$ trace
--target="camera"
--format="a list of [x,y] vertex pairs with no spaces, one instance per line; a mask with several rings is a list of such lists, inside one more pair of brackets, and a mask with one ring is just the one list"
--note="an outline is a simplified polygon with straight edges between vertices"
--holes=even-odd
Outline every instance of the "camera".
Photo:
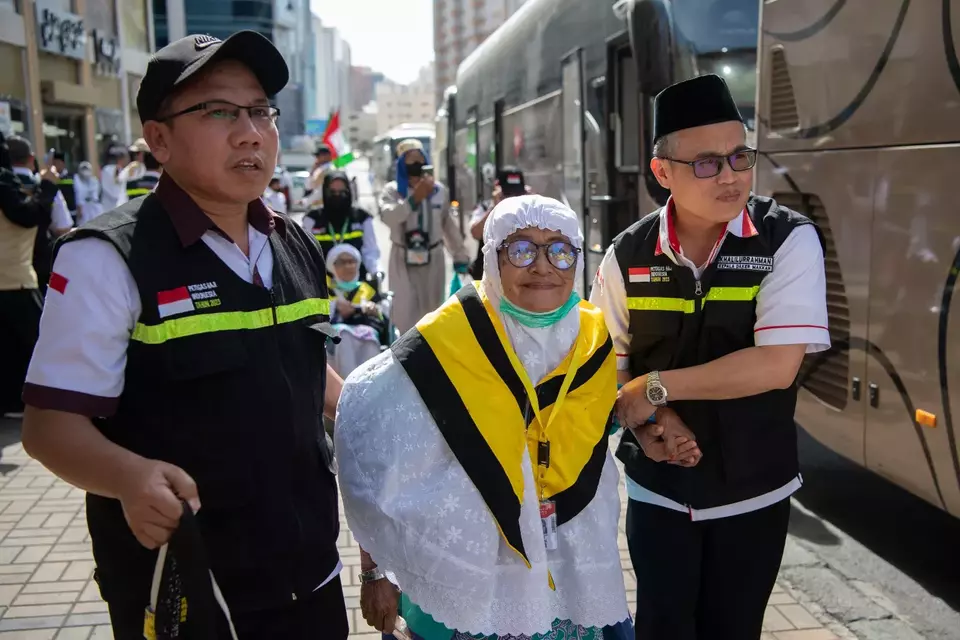
[[434,166],[432,165],[424,165],[421,170],[422,171],[422,175],[428,175],[433,176],[434,174]]

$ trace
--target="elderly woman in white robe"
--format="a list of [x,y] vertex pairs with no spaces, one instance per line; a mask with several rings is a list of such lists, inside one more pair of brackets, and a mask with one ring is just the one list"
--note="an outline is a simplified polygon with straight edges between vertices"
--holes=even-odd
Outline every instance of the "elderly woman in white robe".
[[558,201],[537,195],[505,199],[491,213],[484,231],[484,274],[482,282],[468,284],[436,311],[426,316],[390,349],[359,367],[345,382],[337,419],[336,446],[345,512],[352,533],[363,549],[361,607],[368,623],[388,634],[395,630],[398,592],[387,575],[404,591],[399,610],[415,639],[512,638],[603,640],[633,637],[624,588],[617,539],[619,511],[618,472],[606,444],[617,390],[615,356],[600,311],[577,296],[573,284],[582,274],[582,234],[576,214]]

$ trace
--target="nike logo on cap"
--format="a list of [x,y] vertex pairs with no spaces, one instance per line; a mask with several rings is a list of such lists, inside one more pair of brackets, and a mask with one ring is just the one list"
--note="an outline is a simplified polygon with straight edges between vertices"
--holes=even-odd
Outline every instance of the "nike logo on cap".
[[199,35],[195,37],[195,49],[199,51],[204,49],[216,43],[220,43],[222,41],[220,39],[209,35]]

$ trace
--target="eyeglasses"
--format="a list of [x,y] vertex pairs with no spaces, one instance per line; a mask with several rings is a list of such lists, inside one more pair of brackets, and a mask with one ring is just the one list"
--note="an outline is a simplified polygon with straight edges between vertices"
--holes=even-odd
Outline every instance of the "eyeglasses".
[[549,263],[559,270],[568,270],[576,265],[581,250],[564,241],[558,241],[543,245],[526,240],[517,240],[502,244],[498,247],[498,251],[506,248],[508,261],[516,268],[526,268],[532,265],[537,259],[541,250],[545,249],[545,254]]
[[267,105],[242,106],[226,101],[211,101],[198,104],[159,119],[161,121],[167,121],[180,116],[192,113],[199,112],[204,120],[234,123],[239,120],[242,111],[246,111],[252,122],[258,126],[274,125],[280,113],[278,108]]
[[755,165],[758,152],[754,149],[744,149],[733,153],[727,156],[710,156],[691,161],[687,161],[661,156],[660,159],[687,165],[692,167],[695,177],[704,179],[714,177],[720,174],[726,162],[734,172],[740,172],[752,169]]

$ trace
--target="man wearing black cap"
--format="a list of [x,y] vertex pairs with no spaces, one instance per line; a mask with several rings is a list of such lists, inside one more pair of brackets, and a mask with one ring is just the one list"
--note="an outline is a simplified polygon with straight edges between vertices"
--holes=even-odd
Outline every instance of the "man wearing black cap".
[[[745,126],[723,79],[709,74],[671,86],[656,97],[652,170],[659,183],[672,193],[665,206],[634,224],[615,239],[597,274],[592,300],[603,309],[615,345],[622,385],[616,414],[627,430],[617,452],[626,469],[628,493],[627,536],[638,583],[637,637],[646,640],[689,640],[693,639],[756,640],[760,634],[765,606],[779,570],[790,510],[788,497],[800,487],[794,415],[796,396],[795,379],[804,354],[829,348],[823,257],[818,230],[808,218],[751,193],[751,172],[758,153],[745,144]],[[675,437],[696,441],[697,449],[676,456]]]
[[[158,547],[164,546],[179,523],[184,501],[195,512],[211,570],[222,590],[240,640],[319,638],[345,639],[348,633],[336,543],[339,527],[335,478],[319,416],[333,417],[341,382],[326,364],[325,345],[329,307],[323,256],[313,237],[265,208],[260,197],[273,174],[278,151],[277,111],[269,100],[285,86],[289,73],[281,55],[265,37],[245,30],[223,41],[207,36],[189,36],[162,48],[150,61],[136,98],[146,141],[165,171],[154,191],[100,216],[59,243],[38,344],[27,376],[23,441],[27,451],[63,478],[87,491],[87,516],[97,568],[95,573],[118,640],[142,638]],[[211,637],[191,628],[189,601],[184,629],[188,638]],[[217,637],[230,638],[225,616]],[[187,573],[205,575],[192,565]]]

